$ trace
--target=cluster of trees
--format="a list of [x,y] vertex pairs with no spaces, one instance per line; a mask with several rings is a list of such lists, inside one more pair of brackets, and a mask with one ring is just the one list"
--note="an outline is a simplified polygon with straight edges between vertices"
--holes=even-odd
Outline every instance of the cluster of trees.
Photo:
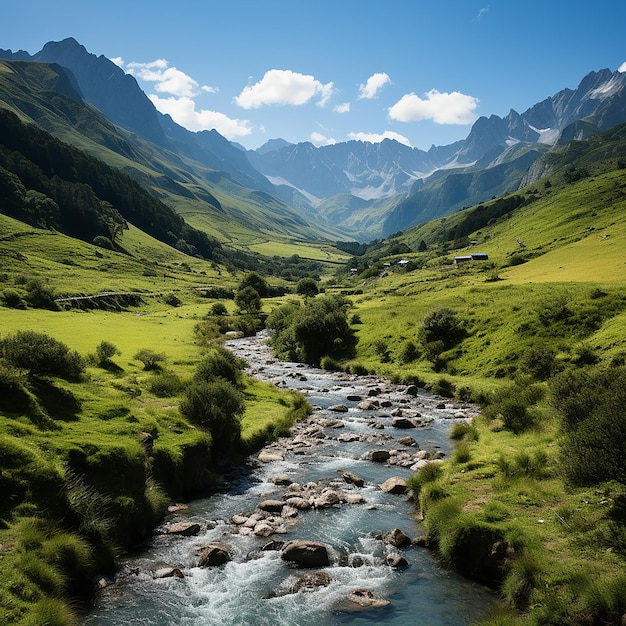
[[322,358],[326,356],[335,359],[350,358],[354,356],[357,342],[356,334],[349,324],[347,314],[351,304],[346,298],[338,295],[320,295],[315,297],[307,297],[303,303],[290,302],[273,310],[267,318],[267,326],[273,330],[271,344],[275,353],[280,357],[288,360],[308,363],[314,365],[319,365]]
[[72,236],[91,242],[97,237],[103,237],[114,243],[129,222],[156,238],[178,248],[184,252],[210,259],[222,249],[218,241],[191,227],[172,209],[151,195],[130,177],[81,151],[58,140],[48,133],[34,126],[22,123],[16,115],[7,110],[0,110],[0,206],[3,212],[23,221],[37,226],[57,229]]

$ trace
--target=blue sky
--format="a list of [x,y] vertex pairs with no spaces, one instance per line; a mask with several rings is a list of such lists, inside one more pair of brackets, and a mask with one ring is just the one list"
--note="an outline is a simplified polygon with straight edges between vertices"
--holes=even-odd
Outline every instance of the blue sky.
[[518,3],[512,0],[176,0],[107,0],[14,0],[4,5],[0,17],[0,48],[36,52],[47,42],[74,36],[90,52],[110,58],[135,77],[157,107],[191,130],[215,128],[228,138],[253,149],[278,136],[290,142],[311,141],[317,145],[354,139],[377,141],[388,136],[423,150],[465,138],[478,116],[505,116],[511,108],[519,112],[565,88],[575,88],[587,73],[605,68],[626,70],[626,0],[526,0]]

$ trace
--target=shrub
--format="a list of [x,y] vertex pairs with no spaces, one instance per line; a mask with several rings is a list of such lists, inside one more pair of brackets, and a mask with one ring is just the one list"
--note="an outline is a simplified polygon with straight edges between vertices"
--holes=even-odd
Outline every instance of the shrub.
[[536,380],[546,380],[551,377],[555,369],[556,352],[551,348],[543,344],[536,344],[526,349],[522,354],[519,360],[519,366],[522,371],[531,374]]
[[5,306],[9,308],[19,309],[23,309],[27,306],[21,293],[15,289],[11,288],[5,288],[2,293],[2,300]]
[[353,357],[357,340],[355,333],[348,323],[347,311],[351,303],[341,296],[333,295],[323,295],[309,300],[302,306],[292,303],[288,303],[272,311],[267,320],[268,327],[274,330],[271,345],[278,356],[294,361],[305,362],[317,366],[324,355],[339,359]]
[[626,482],[626,414],[623,409],[626,404],[626,367],[621,366],[603,371],[591,372],[576,370],[568,371],[555,378],[551,386],[551,401],[560,416],[564,435],[561,447],[561,460],[568,480],[577,485],[593,485],[614,480]]
[[36,308],[51,310],[58,310],[59,308],[54,299],[54,294],[51,288],[47,286],[39,279],[31,279],[26,284],[26,290],[27,292],[25,298],[29,305]]
[[182,300],[177,296],[173,293],[170,293],[164,296],[164,302],[170,306],[174,307],[178,307],[182,304]]
[[453,398],[455,391],[455,387],[454,383],[445,377],[440,377],[435,383],[432,388],[433,393],[444,397]]
[[152,350],[146,348],[139,350],[133,358],[143,363],[145,370],[152,370],[159,369],[160,363],[165,361],[166,357],[164,353],[157,353]]
[[403,346],[399,357],[401,362],[405,364],[410,363],[414,361],[419,358],[420,354],[420,350],[414,342],[409,340]]
[[158,397],[172,397],[179,393],[182,389],[183,383],[179,376],[174,372],[170,370],[163,370],[159,372],[149,381],[148,385],[149,391]]
[[331,357],[327,356],[323,356],[320,362],[320,367],[325,370],[330,371],[341,371],[342,367],[340,363]]
[[78,353],[69,349],[65,344],[43,333],[32,331],[18,331],[14,334],[6,337],[0,341],[0,353],[8,364],[16,368],[26,370],[30,376],[42,376],[49,375],[71,380],[78,379],[85,369],[85,363]]
[[442,341],[446,349],[455,344],[464,334],[464,330],[454,311],[447,307],[443,307],[430,312],[424,317],[420,330],[420,334],[425,344],[437,341]]
[[228,311],[227,310],[226,306],[222,303],[221,302],[217,302],[212,305],[211,311],[211,315],[218,316],[222,316],[226,315]]
[[313,279],[309,278],[303,278],[296,284],[296,293],[306,298],[316,296],[319,292],[317,284]]
[[200,380],[194,381],[188,388],[184,398],[180,405],[180,411],[189,421],[206,429],[210,432],[213,438],[213,445],[218,446],[222,449],[229,449],[239,440],[241,433],[240,417],[244,410],[244,404],[243,395],[231,384],[225,380],[219,378],[211,382]]
[[407,486],[417,494],[421,491],[422,487],[427,484],[438,480],[444,471],[440,463],[428,463],[423,466],[412,476],[407,480]]
[[235,297],[235,303],[241,312],[249,314],[257,314],[261,309],[261,298],[258,292],[252,286],[247,286],[238,291]]
[[113,356],[121,354],[119,350],[115,345],[110,342],[106,341],[102,341],[96,348],[95,354],[97,364],[102,367],[110,364],[111,360]]
[[242,370],[247,364],[244,360],[237,357],[230,351],[220,346],[214,348],[213,352],[204,358],[197,368],[194,379],[209,382],[217,378],[222,378],[237,387],[243,387]]

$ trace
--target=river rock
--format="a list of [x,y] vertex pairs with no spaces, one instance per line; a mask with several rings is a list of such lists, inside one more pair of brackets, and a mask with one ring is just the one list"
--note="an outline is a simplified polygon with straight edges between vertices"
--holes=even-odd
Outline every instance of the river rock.
[[345,482],[352,484],[358,487],[364,487],[365,481],[354,473],[342,470],[337,470],[342,476]]
[[201,528],[200,524],[189,522],[179,522],[168,524],[165,528],[165,533],[168,534],[186,536],[195,536],[200,532]]
[[153,578],[157,579],[161,579],[173,577],[183,579],[184,575],[180,569],[175,567],[161,567],[152,571]]
[[281,513],[284,505],[283,501],[279,500],[265,500],[257,505],[260,510],[272,513]]
[[402,416],[396,416],[392,421],[392,426],[399,429],[412,429],[416,428],[416,424],[410,419]]
[[353,401],[358,402],[362,400],[362,397],[359,395],[353,394],[347,395],[347,401]]
[[259,461],[264,462],[284,461],[284,455],[275,451],[267,450],[262,450],[257,457]]
[[314,501],[315,508],[320,509],[329,508],[340,503],[345,500],[345,496],[339,492],[331,489],[325,489]]
[[372,591],[367,589],[358,589],[349,594],[348,601],[356,606],[356,610],[362,609],[379,608],[388,606],[390,602],[384,599],[376,597]]
[[381,488],[384,492],[388,493],[401,495],[406,493],[407,489],[406,479],[399,477],[391,477],[384,482],[381,486]]
[[405,390],[405,394],[412,396],[417,396],[419,392],[418,386],[414,385],[408,385]]
[[407,436],[398,440],[398,443],[408,447],[419,447],[419,445],[417,441],[413,438],[409,436]]
[[274,476],[273,482],[275,485],[282,486],[287,486],[291,485],[293,481],[290,478],[287,474],[280,474],[275,477]]
[[329,585],[331,581],[331,576],[322,570],[321,572],[312,573],[299,576],[290,590],[291,593],[297,593],[302,589],[312,590],[321,587],[325,587]]
[[210,567],[222,565],[232,560],[232,558],[230,554],[224,547],[216,545],[209,545],[202,552],[198,562],[198,567]]
[[333,405],[329,407],[328,408],[329,411],[338,412],[348,412],[348,407],[344,405],[340,404],[336,405]]
[[408,566],[408,562],[406,558],[401,554],[397,552],[393,552],[386,556],[385,560],[388,565],[394,568],[403,567]]
[[337,437],[337,440],[342,442],[346,442],[350,443],[351,442],[360,441],[361,439],[360,435],[353,433],[343,433]]
[[190,508],[185,504],[180,503],[176,503],[168,506],[168,510],[167,508],[168,513],[174,513],[186,511]]
[[368,411],[375,410],[380,408],[380,403],[376,400],[364,400],[357,405],[357,409]]
[[404,532],[397,528],[395,528],[382,535],[382,540],[396,547],[403,547],[410,546],[412,543],[411,539]]
[[387,461],[390,457],[390,452],[387,450],[375,450],[369,453],[369,459],[373,462],[383,463]]
[[311,510],[312,506],[311,502],[307,499],[300,496],[293,496],[285,500],[285,504],[299,511],[304,511]]
[[281,552],[281,558],[286,561],[291,562],[300,567],[322,567],[330,565],[330,560],[327,547],[321,542],[302,540],[293,540],[286,543]]

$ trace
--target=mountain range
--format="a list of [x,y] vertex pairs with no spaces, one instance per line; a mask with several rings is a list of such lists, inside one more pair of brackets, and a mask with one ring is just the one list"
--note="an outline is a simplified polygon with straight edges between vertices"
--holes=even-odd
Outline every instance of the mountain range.
[[[193,225],[225,241],[232,241],[234,232],[301,239],[372,240],[518,189],[548,171],[549,163],[543,156],[567,142],[583,139],[626,121],[626,74],[605,69],[587,74],[575,90],[564,89],[520,114],[512,109],[506,117],[480,117],[473,125],[467,138],[446,146],[432,146],[427,152],[389,139],[376,144],[354,140],[321,147],[308,143],[291,144],[275,138],[253,152],[228,141],[216,131],[190,132],[174,122],[170,116],[159,113],[133,77],[105,57],[93,55],[71,37],[60,42],[49,42],[35,55],[22,51],[0,50],[6,71],[0,71],[0,104],[58,136],[120,168],[174,208]],[[46,71],[34,68],[46,63]]]

